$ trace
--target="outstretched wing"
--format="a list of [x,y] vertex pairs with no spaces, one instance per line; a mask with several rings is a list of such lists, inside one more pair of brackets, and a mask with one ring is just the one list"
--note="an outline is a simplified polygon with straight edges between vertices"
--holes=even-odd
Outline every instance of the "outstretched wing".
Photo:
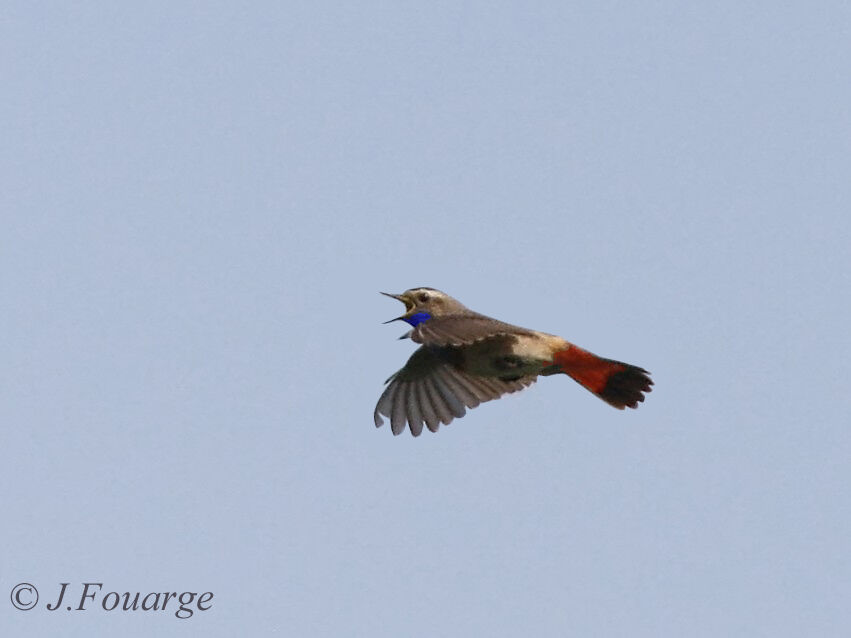
[[432,317],[418,324],[411,333],[411,339],[417,343],[433,346],[456,346],[467,345],[491,337],[509,335],[533,335],[533,331],[513,325],[470,311],[469,313]]
[[425,425],[435,433],[441,423],[448,424],[455,418],[463,417],[467,408],[473,408],[484,402],[496,399],[507,393],[515,392],[534,383],[536,376],[526,376],[510,381],[469,375],[458,369],[452,363],[452,348],[433,348],[424,345],[414,352],[404,367],[388,379],[388,385],[379,399],[374,414],[376,427],[383,425],[382,415],[390,418],[393,435],[400,434],[408,423],[413,436],[420,436]]

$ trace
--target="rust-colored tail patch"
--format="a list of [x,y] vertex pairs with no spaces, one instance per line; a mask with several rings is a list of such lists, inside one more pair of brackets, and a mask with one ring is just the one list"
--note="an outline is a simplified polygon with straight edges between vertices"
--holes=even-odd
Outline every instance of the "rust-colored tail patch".
[[650,392],[653,384],[648,372],[642,368],[621,362],[603,358],[576,346],[572,345],[566,349],[555,353],[553,360],[553,364],[587,389],[617,409],[637,408],[639,402],[644,402],[644,393]]

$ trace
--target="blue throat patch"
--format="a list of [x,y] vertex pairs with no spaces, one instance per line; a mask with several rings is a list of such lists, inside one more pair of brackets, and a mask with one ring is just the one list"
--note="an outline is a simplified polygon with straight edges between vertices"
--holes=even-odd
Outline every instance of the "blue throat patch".
[[427,313],[421,312],[422,313],[417,313],[409,317],[402,319],[413,327],[415,327],[419,324],[431,318],[431,315]]

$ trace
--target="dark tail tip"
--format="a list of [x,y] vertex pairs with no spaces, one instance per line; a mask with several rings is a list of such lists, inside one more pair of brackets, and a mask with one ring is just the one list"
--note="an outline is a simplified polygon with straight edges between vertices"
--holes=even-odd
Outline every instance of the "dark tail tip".
[[599,397],[617,409],[628,407],[635,409],[645,398],[644,393],[651,392],[653,383],[647,371],[640,367],[618,362],[624,369],[613,373],[609,376],[603,389],[598,393]]

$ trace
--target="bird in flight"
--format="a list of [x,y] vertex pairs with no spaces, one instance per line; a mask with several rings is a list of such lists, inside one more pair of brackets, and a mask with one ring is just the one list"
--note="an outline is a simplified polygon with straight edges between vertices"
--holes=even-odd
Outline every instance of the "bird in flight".
[[413,328],[401,338],[410,338],[420,346],[401,369],[389,378],[375,408],[374,419],[377,428],[384,424],[383,416],[389,417],[393,434],[401,434],[408,425],[413,436],[420,436],[425,425],[431,432],[465,414],[467,409],[530,386],[538,377],[564,373],[616,409],[636,408],[653,384],[648,372],[640,367],[600,357],[557,336],[508,324],[472,311],[450,296],[434,288],[420,287],[397,294],[381,293],[405,304],[406,313],[388,322],[403,320]]

